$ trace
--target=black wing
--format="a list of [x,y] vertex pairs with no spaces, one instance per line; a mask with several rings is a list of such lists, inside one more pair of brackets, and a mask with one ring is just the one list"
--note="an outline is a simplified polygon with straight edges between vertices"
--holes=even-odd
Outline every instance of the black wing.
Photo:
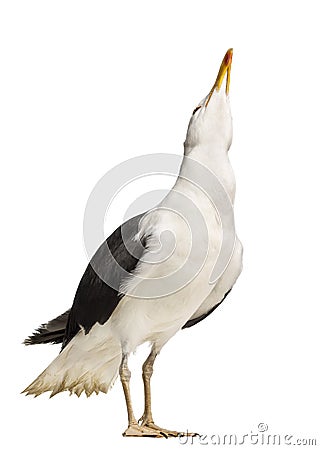
[[95,323],[104,324],[109,318],[124,295],[120,291],[120,287],[125,278],[123,270],[128,274],[134,270],[146,247],[148,237],[144,236],[140,241],[136,241],[134,238],[138,232],[139,227],[139,223],[144,213],[129,220],[115,230],[99,248],[89,263],[77,289],[74,301],[69,316],[63,341],[62,350],[78,332],[82,326],[87,334]]

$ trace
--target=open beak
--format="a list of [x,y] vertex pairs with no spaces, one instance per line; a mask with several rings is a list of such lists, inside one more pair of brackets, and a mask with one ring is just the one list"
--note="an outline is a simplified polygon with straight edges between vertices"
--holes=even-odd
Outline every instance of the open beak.
[[223,59],[215,82],[208,96],[205,106],[207,106],[211,98],[213,93],[215,90],[219,91],[225,76],[227,73],[226,88],[226,95],[228,95],[229,91],[230,79],[231,65],[232,63],[233,49],[229,49],[226,53]]

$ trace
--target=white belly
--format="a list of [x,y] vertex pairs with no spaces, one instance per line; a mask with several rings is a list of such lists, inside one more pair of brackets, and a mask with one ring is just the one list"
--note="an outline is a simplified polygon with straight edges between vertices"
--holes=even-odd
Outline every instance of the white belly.
[[125,352],[132,352],[137,346],[147,341],[155,343],[158,350],[183,326],[198,307],[202,300],[198,300],[205,298],[212,288],[206,283],[202,283],[200,279],[198,283],[194,283],[173,295],[165,297],[153,299],[142,299],[126,296],[121,301],[112,315],[110,319],[110,325],[112,330],[112,334],[118,337]]

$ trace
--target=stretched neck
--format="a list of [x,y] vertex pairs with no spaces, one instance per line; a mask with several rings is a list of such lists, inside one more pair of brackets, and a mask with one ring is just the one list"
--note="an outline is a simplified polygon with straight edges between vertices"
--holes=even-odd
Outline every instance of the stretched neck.
[[224,148],[220,148],[218,146],[207,148],[204,146],[185,147],[184,158],[180,169],[179,178],[191,177],[189,178],[194,179],[198,178],[199,165],[195,164],[190,164],[190,160],[195,161],[213,172],[220,182],[229,196],[233,204],[234,201],[235,193],[235,180],[233,171],[229,160],[228,153]]

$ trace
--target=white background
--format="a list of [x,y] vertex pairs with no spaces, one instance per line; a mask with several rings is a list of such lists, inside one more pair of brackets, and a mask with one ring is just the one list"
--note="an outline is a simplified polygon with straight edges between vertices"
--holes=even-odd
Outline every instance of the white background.
[[[1,301],[1,408],[4,413],[0,438],[6,448],[78,448],[181,448],[179,441],[123,439],[120,434],[126,427],[126,410],[119,381],[108,395],[78,399],[62,394],[49,401],[47,394],[35,399],[18,394],[58,355],[58,346],[24,347],[19,343],[41,323],[65,311],[71,304],[78,283],[87,263],[82,237],[82,220],[87,198],[98,179],[109,169],[128,158],[152,152],[181,152],[190,113],[211,87],[226,49],[234,47],[230,95],[234,121],[234,140],[230,155],[237,180],[236,221],[238,234],[244,245],[244,271],[228,300],[206,321],[173,337],[156,362],[153,389],[154,418],[162,426],[211,434],[256,432],[260,421],[269,424],[269,432],[319,438],[319,150],[319,18],[317,2],[189,1],[13,1],[2,1],[0,14],[1,70],[1,248],[2,278]],[[146,349],[139,350],[131,360],[133,401],[138,418],[143,408],[140,372]],[[106,226],[109,233],[119,224],[132,199],[122,195]],[[173,180],[147,178],[144,191],[160,186],[169,187]]]

